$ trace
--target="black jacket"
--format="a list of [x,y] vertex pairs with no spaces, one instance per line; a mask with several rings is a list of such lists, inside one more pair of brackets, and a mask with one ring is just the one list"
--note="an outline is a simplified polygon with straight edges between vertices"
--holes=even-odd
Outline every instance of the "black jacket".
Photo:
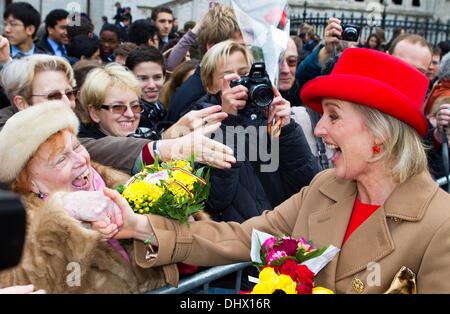
[[[250,162],[251,151],[258,149],[258,143],[254,145],[249,140],[248,134],[244,135],[239,129],[226,128],[240,126],[247,127],[245,120],[238,116],[230,116],[221,123],[222,139],[216,137],[215,139],[233,147],[237,163],[230,169],[213,169],[211,173],[211,190],[205,208],[215,221],[233,221],[242,222],[248,219],[261,214],[264,210],[272,209],[297,192],[304,186],[308,185],[318,170],[317,164],[309,148],[301,127],[292,120],[290,124],[282,128],[279,143],[279,152],[272,155],[279,155],[278,169],[274,172],[263,172],[261,167],[270,164],[259,159]],[[196,110],[220,103],[218,97],[206,95],[199,100],[192,109]],[[244,158],[239,158],[237,147],[243,143],[238,142],[236,138],[245,138],[245,149]],[[262,131],[258,137],[258,142],[264,138],[271,145],[270,138],[266,132]],[[233,146],[227,139],[234,139]],[[256,156],[260,157],[259,152]]]
[[189,108],[194,105],[197,100],[206,94],[206,91],[203,86],[201,81],[200,74],[200,66],[197,67],[194,74],[179,87],[172,98],[168,111],[167,120],[173,122],[177,122],[185,112],[189,111]]
[[5,108],[11,105],[10,101],[9,100],[4,91],[3,87],[0,86],[0,109]]
[[93,125],[86,125],[82,123],[80,123],[80,126],[78,136],[80,138],[90,138],[97,139],[95,140],[108,136],[102,132],[97,126]]
[[148,133],[148,135],[142,137],[155,140],[160,139],[163,132],[169,128],[173,124],[166,119],[167,114],[167,110],[159,102],[153,103],[148,103],[142,99],[141,102],[144,111],[142,111],[139,125],[139,129],[137,130],[137,134],[143,131]]
[[[39,53],[51,55],[55,55],[55,52],[50,45],[47,40],[48,36],[43,36],[40,40],[35,43],[36,49],[35,53]],[[80,59],[70,56],[67,55],[63,56],[71,65],[75,64]],[[65,46],[66,47],[66,51],[67,51],[67,47]]]
[[298,84],[297,80],[296,80],[290,90],[286,91],[280,91],[281,96],[285,99],[289,101],[291,105],[291,107],[296,107],[303,106],[302,102],[301,102],[299,94],[300,92],[299,84]]
[[38,49],[44,53],[47,54],[51,55],[55,55],[55,52],[50,45],[47,40],[48,37],[47,36],[43,36],[40,40],[35,43],[37,49]]
[[442,148],[436,149],[434,144],[433,137],[434,127],[427,119],[429,126],[429,130],[426,136],[423,141],[426,147],[428,147],[427,154],[428,162],[429,166],[429,170],[433,178],[437,180],[445,176],[445,172],[442,154]]

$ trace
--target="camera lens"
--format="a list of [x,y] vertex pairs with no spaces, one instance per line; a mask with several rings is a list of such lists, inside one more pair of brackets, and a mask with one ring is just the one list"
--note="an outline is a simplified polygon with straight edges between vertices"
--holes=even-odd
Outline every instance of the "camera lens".
[[274,96],[273,90],[268,86],[263,84],[259,84],[251,87],[249,93],[249,95],[254,104],[258,106],[259,107],[264,108],[268,106],[272,103]]
[[358,41],[359,34],[358,30],[354,27],[348,27],[344,29],[343,38],[343,40],[347,41],[351,41],[356,42]]

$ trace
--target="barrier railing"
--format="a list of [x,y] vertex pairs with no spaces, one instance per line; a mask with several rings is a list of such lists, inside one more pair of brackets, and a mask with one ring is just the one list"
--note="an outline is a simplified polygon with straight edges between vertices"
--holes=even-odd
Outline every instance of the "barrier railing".
[[436,180],[436,181],[440,187],[445,186],[447,183],[447,177],[443,177]]
[[203,292],[201,293],[208,294],[209,292],[209,284],[215,280],[236,272],[235,287],[234,293],[239,293],[241,286],[242,273],[243,269],[251,265],[251,262],[243,262],[239,263],[221,266],[212,267],[184,279],[180,280],[179,285],[177,288],[170,286],[166,286],[147,292],[149,294],[178,294],[187,293],[199,287],[203,286]]

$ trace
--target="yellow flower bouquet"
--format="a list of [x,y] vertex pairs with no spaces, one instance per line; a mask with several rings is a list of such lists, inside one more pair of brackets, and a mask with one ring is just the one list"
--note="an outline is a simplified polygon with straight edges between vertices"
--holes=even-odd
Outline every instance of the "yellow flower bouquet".
[[209,181],[209,168],[205,166],[195,170],[193,159],[192,157],[191,161],[181,160],[160,163],[158,159],[151,165],[144,166],[141,171],[135,175],[124,185],[118,187],[118,190],[127,201],[135,212],[141,214],[155,214],[187,223],[190,216],[198,212],[204,207],[204,203],[208,197],[210,188]]

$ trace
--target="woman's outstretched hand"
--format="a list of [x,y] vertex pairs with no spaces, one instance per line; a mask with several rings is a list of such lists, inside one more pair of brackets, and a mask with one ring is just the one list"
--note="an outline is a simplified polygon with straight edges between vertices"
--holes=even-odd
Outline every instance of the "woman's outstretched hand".
[[148,219],[145,215],[141,215],[134,213],[126,200],[116,191],[108,188],[104,188],[104,194],[112,200],[117,205],[120,210],[122,214],[123,222],[123,226],[119,230],[119,232],[115,235],[114,239],[135,239],[139,240],[144,241],[148,239],[152,239],[152,245],[157,246],[158,244],[156,239],[153,235],[153,231]]

